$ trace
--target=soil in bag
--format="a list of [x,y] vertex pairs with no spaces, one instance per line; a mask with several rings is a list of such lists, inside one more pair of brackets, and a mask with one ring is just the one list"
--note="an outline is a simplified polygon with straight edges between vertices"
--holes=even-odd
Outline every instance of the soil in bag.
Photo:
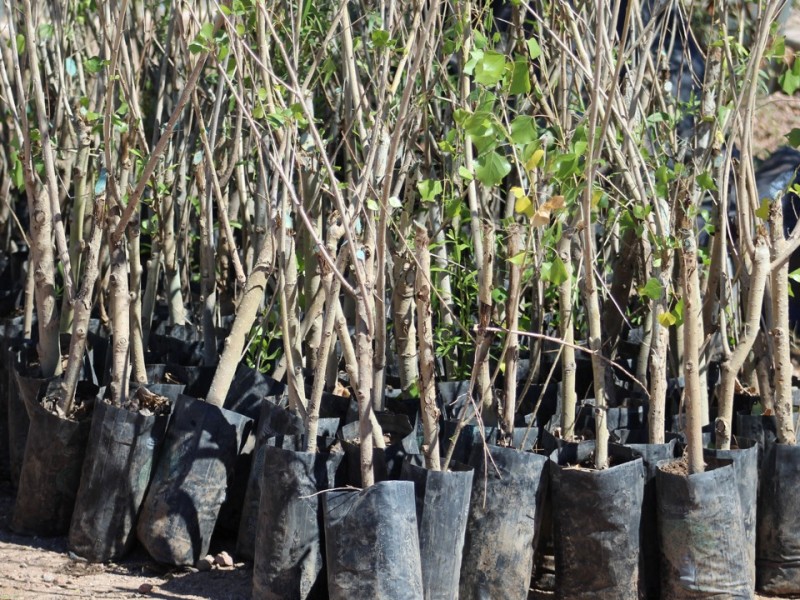
[[30,424],[30,420],[24,398],[25,394],[35,399],[41,386],[45,383],[44,379],[37,377],[38,372],[27,368],[30,357],[35,356],[35,350],[30,342],[17,341],[12,344],[8,352],[11,366],[9,373],[7,414],[8,418],[8,444],[10,477],[13,486],[18,486]]
[[410,456],[404,460],[401,477],[414,483],[424,596],[425,600],[456,600],[458,596],[458,586],[466,527],[469,509],[473,476],[472,467],[452,462],[448,471],[432,471],[424,467],[422,456]]
[[156,457],[165,436],[172,405],[183,387],[175,385],[153,384],[139,387],[125,407],[114,406],[106,401],[98,402],[95,406],[82,474],[69,534],[69,547],[76,554],[92,562],[102,562],[120,557],[129,551],[135,539],[135,528],[137,516],[151,477]]
[[542,508],[547,488],[547,457],[537,454],[504,447],[475,445],[468,464],[474,469],[469,515],[466,532],[459,585],[459,599],[464,600],[490,598],[525,599],[527,595],[532,573],[534,550],[541,528]]
[[732,461],[710,458],[706,458],[706,472],[689,475],[685,459],[659,462],[656,476],[661,555],[662,597],[677,600],[691,599],[738,600],[753,599],[749,575],[747,545]]
[[609,467],[597,470],[593,466],[595,447],[594,440],[577,443],[565,443],[551,455],[550,469],[553,515],[556,580],[557,595],[562,598],[591,600],[600,597],[610,600],[638,600],[638,569],[640,552],[639,533],[645,478],[645,470],[640,456],[630,448],[614,445],[609,446]]
[[751,589],[755,589],[756,577],[756,524],[759,480],[758,467],[758,450],[756,441],[736,436],[732,439],[731,450],[704,449],[704,458],[728,459],[733,461],[737,489],[742,516],[749,568]]
[[173,565],[193,565],[207,553],[214,527],[229,484],[232,478],[235,460],[253,422],[248,418],[193,398],[181,395],[177,399],[164,444],[150,487],[144,500],[137,528],[137,537],[148,552],[157,562]]
[[[24,398],[30,418],[30,426],[11,527],[15,532],[29,535],[48,536],[64,535],[68,532],[80,481],[81,471],[91,423],[91,414],[98,390],[97,386],[80,381],[76,396],[76,407],[70,419],[54,413],[54,403],[48,394],[48,385],[43,385],[39,394]],[[51,380],[49,386],[59,385],[59,381]],[[20,389],[27,387],[21,382]]]
[[255,554],[253,572],[253,597],[265,600],[323,600],[328,597],[324,550],[323,523],[320,492],[333,487],[336,471],[343,457],[343,451],[332,452],[325,446],[320,447],[321,451],[313,454],[305,451],[304,436],[282,436],[282,446],[266,444],[263,470],[260,481],[261,495],[255,539]]
[[[399,415],[385,412],[375,414],[384,434],[385,448],[374,447],[373,462],[376,482],[399,478],[403,461],[406,456],[419,454],[419,449],[416,433],[405,415]],[[346,459],[348,482],[355,487],[362,487],[360,460],[359,422],[352,422],[342,427],[340,434],[345,451]]]
[[757,519],[757,589],[772,594],[800,594],[800,517],[800,446],[772,443],[767,448],[763,457]]
[[323,494],[323,507],[329,595],[330,600],[370,599],[375,600],[421,600],[423,596],[422,580],[413,483],[408,481],[383,481],[360,491],[333,491]]
[[[239,523],[236,547],[237,555],[245,559],[253,559],[260,500],[260,481],[264,468],[267,445],[283,447],[284,439],[303,435],[305,429],[300,417],[266,399],[262,405],[256,432],[254,436],[255,442]],[[292,443],[291,447],[296,449],[296,443],[290,438],[286,443]]]
[[639,598],[650,600],[659,600],[660,583],[660,552],[658,538],[658,525],[656,479],[657,466],[659,462],[674,458],[676,450],[676,439],[664,444],[632,443],[625,444],[642,457],[645,474],[644,494],[643,494],[639,532],[640,553],[638,586],[639,590]]

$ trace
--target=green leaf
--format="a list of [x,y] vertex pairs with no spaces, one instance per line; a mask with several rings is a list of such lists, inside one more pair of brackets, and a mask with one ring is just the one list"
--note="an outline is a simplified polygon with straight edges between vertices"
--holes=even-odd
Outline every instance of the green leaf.
[[390,35],[388,31],[381,29],[372,32],[371,37],[372,43],[378,48],[383,48],[387,46],[390,40]]
[[190,42],[188,46],[189,51],[193,54],[197,54],[208,51],[208,47],[204,44],[195,40]]
[[800,60],[795,59],[791,69],[789,69],[779,78],[779,82],[783,91],[788,95],[793,95],[798,88],[800,88]]
[[638,291],[641,296],[656,300],[660,298],[663,291],[663,287],[658,279],[651,277],[644,286],[640,287]]
[[520,266],[524,263],[526,255],[526,251],[523,251],[507,259],[509,263],[514,264],[512,265]]
[[789,144],[796,148],[800,148],[800,128],[794,128],[785,136],[787,139]]
[[473,175],[465,166],[461,165],[458,169],[458,173],[460,177],[467,181],[471,181],[473,179]]
[[21,55],[25,52],[26,46],[26,39],[24,35],[20,33],[16,35],[16,52]]
[[526,43],[529,53],[531,59],[534,60],[538,58],[541,54],[541,49],[537,41],[533,38],[526,40]]
[[800,268],[798,268],[788,274],[789,279],[797,283],[800,283]]
[[85,59],[83,63],[85,70],[91,74],[95,74],[101,71],[108,63],[108,61],[103,59],[98,56],[95,56],[90,58]]
[[765,198],[766,199],[762,199],[759,208],[755,212],[755,216],[760,219],[764,221],[768,221],[769,217],[770,204],[769,200]]
[[494,51],[486,51],[483,56],[477,63],[475,71],[475,81],[480,84],[488,86],[494,85],[504,76],[506,62],[504,55]]
[[400,200],[397,196],[390,196],[388,200],[388,202],[389,206],[393,208],[398,209],[402,207],[402,204]]
[[530,93],[531,87],[527,60],[523,59],[514,60],[509,93],[513,95]]
[[698,175],[697,180],[698,185],[704,190],[709,191],[715,191],[718,189],[711,175],[708,171],[704,171],[704,172]]
[[526,115],[518,115],[511,123],[511,139],[515,144],[524,145],[532,142],[538,138],[538,133],[535,121],[533,117]]
[[368,198],[366,202],[367,208],[370,210],[376,211],[380,208],[376,200],[372,198]]
[[568,279],[568,274],[565,266],[560,257],[557,254],[553,259],[550,271],[550,280],[554,285],[559,285]]
[[44,41],[48,40],[54,35],[55,29],[53,25],[49,23],[39,25],[37,31],[38,37],[40,41]]
[[442,193],[443,189],[441,181],[437,180],[426,179],[417,183],[417,188],[423,201],[428,202],[433,202],[437,196]]
[[499,184],[503,179],[511,170],[511,166],[508,160],[502,155],[493,151],[479,157],[475,175],[480,182],[487,186],[493,186]]
[[202,25],[197,37],[207,41],[212,39],[214,31],[214,24],[209,22]]

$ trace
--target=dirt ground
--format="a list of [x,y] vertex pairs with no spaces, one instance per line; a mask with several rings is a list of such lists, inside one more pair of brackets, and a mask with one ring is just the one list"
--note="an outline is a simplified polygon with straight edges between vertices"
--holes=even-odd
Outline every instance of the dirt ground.
[[[251,600],[252,565],[236,562],[232,568],[225,569],[217,567],[207,573],[194,570],[170,570],[155,564],[140,547],[120,564],[90,564],[73,558],[68,554],[66,538],[40,538],[15,535],[9,528],[13,503],[12,490],[8,484],[0,484],[0,600],[51,600],[68,598],[91,599],[155,598],[167,600]],[[212,553],[225,550],[233,554],[232,544],[216,543],[212,545]],[[144,593],[138,592],[143,585],[153,587]]]

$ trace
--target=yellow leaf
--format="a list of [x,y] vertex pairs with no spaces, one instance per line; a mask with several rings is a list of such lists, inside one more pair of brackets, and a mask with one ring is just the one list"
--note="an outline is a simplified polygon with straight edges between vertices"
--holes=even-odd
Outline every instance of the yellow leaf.
[[533,206],[530,198],[526,196],[521,196],[523,197],[518,197],[515,203],[515,212],[528,216],[528,218],[532,218],[534,213]]
[[525,164],[526,169],[530,171],[538,167],[542,160],[544,156],[544,150],[540,148],[535,150],[531,156]]
[[661,325],[668,328],[672,325],[677,321],[676,316],[669,312],[663,312],[658,316],[658,320]]
[[516,186],[511,188],[510,192],[515,198],[519,200],[521,198],[525,195],[523,189],[520,187]]
[[597,207],[597,206],[603,195],[603,191],[601,190],[594,190],[592,197],[592,208]]

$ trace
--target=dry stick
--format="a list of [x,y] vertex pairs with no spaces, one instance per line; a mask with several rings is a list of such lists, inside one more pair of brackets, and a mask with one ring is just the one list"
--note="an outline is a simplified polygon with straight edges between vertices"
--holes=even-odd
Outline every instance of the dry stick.
[[248,335],[251,329],[264,296],[267,282],[273,271],[275,256],[274,231],[270,228],[266,232],[253,269],[247,279],[230,333],[225,340],[223,350],[206,399],[207,403],[222,407],[231,385]]
[[574,440],[575,414],[577,402],[576,389],[576,373],[575,350],[569,345],[574,343],[573,301],[572,260],[571,248],[574,231],[573,227],[567,227],[562,230],[562,236],[558,243],[557,251],[566,271],[566,278],[558,285],[559,301],[559,324],[561,337],[566,343],[561,347],[562,389],[562,411],[561,420],[562,438],[568,442]]
[[[88,325],[93,304],[93,291],[99,272],[98,264],[101,243],[105,225],[106,197],[105,193],[95,196],[93,210],[93,222],[89,240],[86,250],[85,270],[81,282],[81,286],[77,293],[73,307],[74,311],[74,317],[69,352],[70,359],[67,364],[61,384],[61,392],[58,405],[65,415],[69,416],[72,410],[77,385],[80,375],[87,338]],[[70,357],[80,357],[74,360]]]
[[[472,4],[471,0],[455,3],[461,10],[457,12],[459,22],[464,24],[461,58],[461,67],[459,79],[459,89],[460,97],[459,106],[465,107],[469,105],[468,99],[471,93],[470,76],[464,71],[464,66],[469,62],[472,43]],[[475,259],[476,264],[482,266],[484,262],[484,244],[481,235],[480,215],[477,194],[477,183],[473,177],[467,184],[467,192],[470,215],[470,225],[474,247]],[[465,144],[464,163],[465,168],[472,174],[474,168],[473,151],[472,143]]]
[[[74,294],[73,287],[72,270],[70,264],[69,249],[67,245],[59,200],[58,181],[55,166],[55,160],[50,133],[50,126],[47,113],[45,97],[39,66],[39,61],[35,41],[37,37],[34,27],[32,9],[30,0],[23,0],[28,56],[31,78],[33,85],[33,95],[38,121],[45,175],[45,182],[50,204],[50,215],[53,222],[53,226],[59,258],[62,262],[65,292],[67,297],[72,298]],[[58,352],[58,343],[55,350]]]
[[[308,407],[307,432],[308,446],[307,451],[312,453],[317,451],[317,440],[320,406],[325,379],[326,358],[331,351],[333,334],[335,325],[340,286],[339,280],[333,276],[333,272],[324,261],[319,261],[320,268],[323,272],[321,279],[322,286],[325,292],[326,300],[325,314],[323,318],[321,342],[319,348],[319,353],[316,362],[311,394]],[[348,254],[344,248],[337,259],[337,265],[341,271],[345,270]]]
[[[24,180],[30,215],[30,242],[29,279],[28,290],[33,284],[33,299],[35,303],[39,335],[39,342],[37,348],[42,376],[49,377],[60,374],[61,370],[57,307],[55,293],[55,273],[52,243],[52,215],[49,203],[45,197],[37,192],[37,186],[33,168],[30,131],[30,126],[26,111],[20,110],[22,127],[25,134],[22,139]],[[19,106],[27,106],[27,101],[20,66],[18,52],[11,52]],[[31,331],[32,305],[26,304],[26,329]],[[16,39],[13,19],[8,19],[10,39]]]
[[[198,161],[195,165],[195,181],[198,192],[200,212],[198,220],[198,226],[200,235],[199,254],[201,289],[203,295],[201,321],[203,332],[203,360],[205,365],[211,365],[218,361],[214,328],[214,311],[217,303],[216,294],[216,271],[214,257],[212,204],[207,189],[206,175],[208,170]],[[199,110],[199,106],[195,106],[195,110]]]
[[416,310],[419,335],[420,377],[420,400],[424,439],[422,448],[427,468],[434,471],[441,471],[439,447],[438,424],[440,413],[436,403],[435,374],[435,362],[433,342],[433,330],[431,306],[431,283],[429,239],[425,228],[417,224],[415,243],[417,259],[416,282]]
[[[115,245],[124,234],[125,227],[130,220],[159,161],[166,149],[176,125],[181,116],[183,109],[189,101],[192,93],[197,84],[209,54],[207,50],[198,54],[197,62],[193,68],[161,136],[153,149],[147,162],[144,167],[137,185],[130,197],[120,220],[120,226],[112,235],[111,242]],[[221,11],[214,22],[214,33],[221,26],[224,17]],[[229,6],[229,2],[223,2],[222,6]]]
[[[791,386],[792,371],[790,338],[788,324],[788,264],[784,263],[779,268],[772,271],[772,307],[774,323],[771,332],[774,349],[774,385],[775,391],[774,406],[777,425],[777,435],[779,443],[793,445],[797,442],[793,422],[793,413]],[[785,242],[783,231],[783,212],[782,203],[779,199],[770,205],[769,221],[773,261],[783,253]]]
[[506,317],[509,333],[506,339],[507,347],[505,353],[505,397],[502,426],[501,428],[509,445],[513,442],[514,422],[516,410],[517,388],[517,367],[519,356],[519,346],[518,337],[515,332],[518,328],[519,318],[519,307],[521,292],[521,285],[522,263],[516,259],[522,251],[521,226],[513,222],[508,228],[507,259],[509,266],[509,280],[508,295],[506,303]]
[[751,350],[758,334],[765,288],[769,271],[770,256],[764,233],[759,233],[755,241],[755,252],[746,309],[746,319],[743,324],[739,341],[732,355],[728,353],[720,366],[721,372],[720,393],[719,397],[720,407],[719,415],[715,423],[717,449],[729,450],[732,436],[733,406],[736,378]]
[[370,416],[373,410],[372,392],[373,362],[373,338],[371,326],[374,307],[372,301],[372,290],[374,282],[374,233],[371,223],[366,223],[363,242],[357,252],[350,254],[355,268],[356,264],[363,261],[363,284],[367,294],[361,293],[357,296],[356,309],[356,351],[358,366],[359,385],[356,389],[359,412],[360,462],[363,487],[367,488],[374,485],[372,423]]
[[[324,170],[330,181],[330,190],[333,194],[337,209],[344,218],[350,213],[344,203],[344,196],[336,183],[338,180],[333,167],[325,152],[326,145],[323,141],[318,129],[315,124],[314,117],[306,103],[301,103],[304,115],[309,120],[309,132],[315,145],[320,151],[320,155],[323,161]],[[297,74],[291,66],[291,61],[285,48],[275,30],[272,21],[270,17],[266,21],[272,37],[279,49],[284,60],[292,85],[296,90],[303,91],[299,83]],[[354,272],[359,289],[359,295],[365,303],[370,294],[367,288],[365,275],[359,261],[355,260],[353,264]],[[311,230],[307,215],[294,196],[292,191],[292,201],[306,223],[307,227]],[[348,226],[344,229],[347,241],[352,247],[356,246],[353,234],[352,227]],[[374,322],[373,315],[365,312],[364,317],[370,333],[374,330]],[[330,257],[326,257],[330,264],[335,263]],[[279,169],[279,175],[283,178],[283,174]],[[351,287],[348,284],[346,289]]]
[[212,187],[217,206],[217,216],[227,243],[237,280],[240,285],[244,285],[246,280],[238,254],[236,244],[230,224],[227,204],[223,196],[218,176],[214,167],[213,153],[206,134],[205,125],[195,94],[195,109],[198,120],[200,138],[203,148],[208,169],[211,175]]

